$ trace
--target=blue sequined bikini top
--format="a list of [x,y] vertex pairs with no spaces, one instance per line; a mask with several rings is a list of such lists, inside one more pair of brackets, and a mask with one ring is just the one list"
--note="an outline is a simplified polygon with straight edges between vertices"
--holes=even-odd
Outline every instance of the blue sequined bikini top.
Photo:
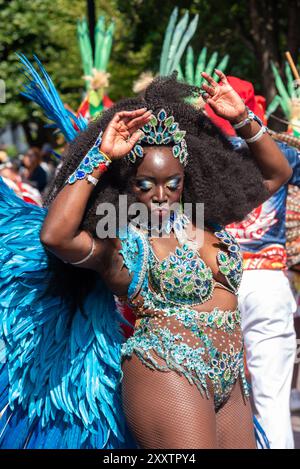
[[228,247],[228,251],[219,250],[217,254],[217,259],[219,266],[219,270],[224,276],[228,284],[228,286],[216,281],[213,277],[212,269],[207,266],[197,251],[190,249],[186,243],[177,248],[164,259],[162,261],[157,258],[151,245],[149,251],[149,282],[155,292],[164,298],[165,301],[175,304],[195,305],[204,303],[212,298],[213,292],[216,285],[228,290],[236,295],[242,276],[242,258],[239,247],[234,238],[222,228],[220,231],[214,231],[215,236]]
[[133,277],[128,289],[127,297],[130,303],[140,292],[144,298],[145,302],[155,303],[161,308],[168,303],[180,305],[195,305],[204,303],[212,297],[215,286],[218,285],[236,294],[242,279],[242,257],[239,246],[234,237],[219,225],[211,224],[215,236],[227,247],[227,251],[219,250],[217,254],[217,259],[219,266],[219,270],[224,276],[229,286],[227,287],[214,279],[211,268],[207,266],[197,251],[190,249],[185,242],[161,261],[157,258],[146,235],[137,228],[130,226],[120,231],[119,236],[122,246],[120,253],[123,257],[124,263]]

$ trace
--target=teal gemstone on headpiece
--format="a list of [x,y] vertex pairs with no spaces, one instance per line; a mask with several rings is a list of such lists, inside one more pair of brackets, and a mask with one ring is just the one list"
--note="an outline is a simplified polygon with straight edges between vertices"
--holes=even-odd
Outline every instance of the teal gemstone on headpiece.
[[179,156],[179,159],[180,163],[185,164],[186,162],[186,156],[187,156],[185,152],[181,152]]
[[159,121],[164,121],[166,119],[167,115],[166,111],[163,109],[161,109],[157,116]]
[[170,133],[174,134],[174,131],[175,133],[178,129],[178,123],[174,122],[169,128],[170,129],[168,129]]
[[155,116],[153,114],[149,122],[147,123],[149,124],[153,127],[155,127],[157,124],[157,120]]
[[188,154],[186,144],[184,137],[186,135],[186,131],[180,131],[178,123],[174,121],[174,116],[168,116],[165,109],[161,109],[156,116],[152,114],[150,121],[143,126],[144,135],[140,139],[128,156],[129,161],[134,162],[136,161],[136,156],[140,157],[144,156],[143,148],[141,142],[147,143],[150,145],[172,145],[172,152],[174,157],[179,159],[180,163],[186,166],[188,159]]
[[139,157],[143,157],[143,150],[142,146],[138,145],[135,145],[134,149],[134,153]]
[[154,144],[155,143],[155,139],[151,136],[149,136],[146,138],[146,142],[150,144]]
[[180,130],[176,131],[173,137],[176,144],[181,142],[185,136],[186,135],[186,131],[178,131]]
[[167,128],[171,126],[174,122],[174,118],[173,116],[169,116],[169,117],[165,119],[165,125]]
[[136,156],[133,150],[128,154],[128,160],[129,158],[130,162],[135,163],[136,159]]
[[180,152],[180,147],[179,145],[175,145],[174,147],[173,145],[172,152],[174,157],[177,158],[179,156]]

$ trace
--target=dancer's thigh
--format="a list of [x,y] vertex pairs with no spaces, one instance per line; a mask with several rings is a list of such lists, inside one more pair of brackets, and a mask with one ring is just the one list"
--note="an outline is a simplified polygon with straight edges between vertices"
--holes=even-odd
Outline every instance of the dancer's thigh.
[[133,354],[132,358],[124,360],[122,367],[124,375],[122,383],[122,397],[124,410],[129,426],[141,448],[217,448],[216,433],[216,425],[213,399],[201,396],[200,392],[194,384],[190,384],[186,378],[173,371],[165,371],[152,370],[144,364]]
[[245,400],[243,395],[240,381],[238,380],[234,386],[229,398],[218,411],[216,415],[217,435],[218,447],[225,449],[255,449],[256,445],[254,433],[253,417],[250,402],[249,400]]

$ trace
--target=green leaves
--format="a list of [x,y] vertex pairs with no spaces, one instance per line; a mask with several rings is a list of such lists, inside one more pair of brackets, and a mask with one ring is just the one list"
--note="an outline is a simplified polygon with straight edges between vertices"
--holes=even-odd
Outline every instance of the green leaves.
[[35,54],[42,60],[65,102],[76,110],[81,100],[80,91],[84,84],[82,78],[78,44],[76,38],[76,22],[82,11],[82,2],[78,0],[58,0],[54,2],[50,0],[35,0],[31,2],[25,2],[21,0],[0,1],[1,20],[0,37],[0,78],[5,80],[7,100],[5,104],[0,104],[0,128],[10,123],[15,124],[27,121],[34,121],[41,125],[41,121],[45,122],[38,107],[30,103],[19,95],[24,78],[19,70],[15,52],[23,52],[30,58]]

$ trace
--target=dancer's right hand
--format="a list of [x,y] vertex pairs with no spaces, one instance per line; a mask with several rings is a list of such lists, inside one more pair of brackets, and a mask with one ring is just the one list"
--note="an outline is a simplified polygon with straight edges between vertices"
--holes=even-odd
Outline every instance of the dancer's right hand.
[[142,127],[150,120],[152,113],[145,108],[132,111],[123,111],[116,113],[104,132],[100,148],[100,151],[102,151],[112,160],[121,158],[128,154],[144,133],[139,129]]

